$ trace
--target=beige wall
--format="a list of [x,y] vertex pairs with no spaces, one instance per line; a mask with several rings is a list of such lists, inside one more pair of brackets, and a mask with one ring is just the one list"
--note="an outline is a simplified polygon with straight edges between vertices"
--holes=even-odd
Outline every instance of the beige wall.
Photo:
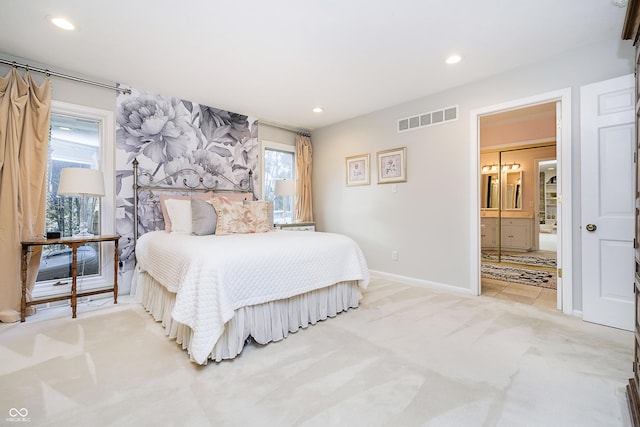
[[[633,72],[633,50],[630,42],[614,39],[572,51],[544,62],[534,64],[464,86],[449,90],[313,131],[314,147],[314,211],[319,230],[343,233],[353,237],[361,246],[367,259],[370,269],[469,291],[471,281],[470,252],[470,225],[478,208],[470,204],[471,180],[469,167],[472,157],[470,111],[535,95],[570,87],[572,91],[572,117],[567,124],[572,127],[573,221],[578,227],[580,215],[580,178],[579,91],[580,86]],[[397,192],[392,192],[392,185],[376,185],[376,173],[372,171],[372,185],[356,187],[345,187],[345,157],[370,152],[374,166],[376,151],[407,146],[408,181],[397,185]],[[395,132],[397,119],[455,104],[459,105],[459,120],[440,125],[402,133]],[[580,234],[574,231],[574,276],[573,292],[575,309],[581,309]],[[398,250],[398,261],[391,260],[392,250]],[[473,66],[462,62],[461,66]]]
[[260,141],[269,141],[287,145],[295,146],[295,142],[296,132],[274,126],[268,124],[260,123],[258,128],[259,136]]

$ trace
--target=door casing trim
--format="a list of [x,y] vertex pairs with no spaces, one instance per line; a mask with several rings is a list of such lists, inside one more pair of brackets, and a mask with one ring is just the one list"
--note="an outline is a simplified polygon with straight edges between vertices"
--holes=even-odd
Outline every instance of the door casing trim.
[[560,179],[558,193],[559,197],[558,222],[559,233],[558,246],[558,268],[562,268],[562,278],[558,277],[557,283],[558,307],[566,314],[574,315],[573,308],[573,249],[572,184],[572,171],[571,108],[571,87],[475,109],[470,112],[470,147],[472,155],[470,157],[471,184],[470,247],[471,294],[480,295],[480,187],[479,183],[480,169],[480,147],[479,120],[481,116],[487,115],[549,102],[560,102],[560,117],[556,117],[557,123],[557,135],[556,154]]

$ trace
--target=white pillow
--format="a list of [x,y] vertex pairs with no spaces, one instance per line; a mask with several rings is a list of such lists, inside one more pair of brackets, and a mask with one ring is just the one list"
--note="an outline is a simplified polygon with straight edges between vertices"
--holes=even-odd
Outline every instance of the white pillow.
[[192,234],[192,220],[191,201],[189,200],[170,199],[165,201],[165,203],[171,222],[171,233],[186,234]]

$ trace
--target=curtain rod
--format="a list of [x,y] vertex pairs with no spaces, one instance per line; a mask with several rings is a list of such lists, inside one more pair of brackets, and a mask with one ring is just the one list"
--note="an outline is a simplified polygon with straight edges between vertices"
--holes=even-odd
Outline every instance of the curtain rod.
[[265,121],[258,119],[258,123],[266,125],[272,127],[281,129],[300,134],[311,137],[311,131],[305,129],[301,129],[289,127],[284,125],[277,124]]
[[58,77],[74,81],[86,84],[114,90],[126,94],[131,94],[131,90],[126,88],[122,88],[118,87],[73,76],[51,71],[49,70],[31,66],[27,64],[21,64],[14,61],[10,61],[2,58],[0,58],[0,63],[8,65],[25,69],[29,71],[33,71],[45,74],[45,75]]

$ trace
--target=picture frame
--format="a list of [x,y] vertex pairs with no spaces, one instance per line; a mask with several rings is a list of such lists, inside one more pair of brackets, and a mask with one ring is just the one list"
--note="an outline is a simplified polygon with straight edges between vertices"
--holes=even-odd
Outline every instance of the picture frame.
[[398,148],[377,152],[377,160],[378,184],[394,183],[407,181],[406,150],[406,146]]
[[370,158],[369,154],[364,154],[347,157],[346,160],[346,185],[349,186],[370,185]]

